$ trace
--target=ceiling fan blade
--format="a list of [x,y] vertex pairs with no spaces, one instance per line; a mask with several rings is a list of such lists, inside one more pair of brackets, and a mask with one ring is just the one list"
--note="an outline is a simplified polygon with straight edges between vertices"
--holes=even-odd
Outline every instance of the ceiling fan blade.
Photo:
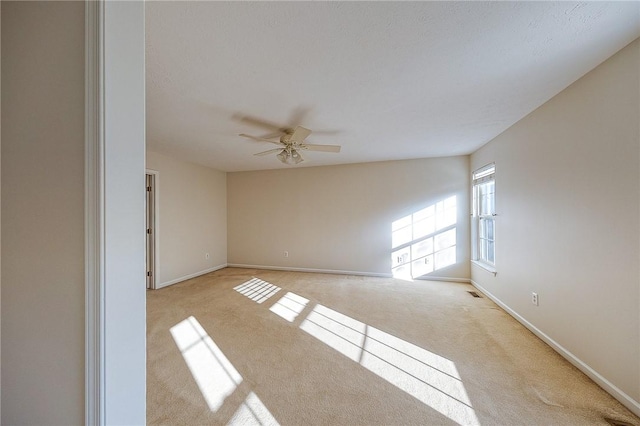
[[275,141],[263,138],[253,136],[245,134],[239,134],[239,136],[244,137],[261,142],[267,142],[279,145],[282,145],[282,143],[278,141]]
[[262,156],[278,152],[282,151],[282,148],[275,148],[277,149],[273,149],[258,153],[254,154],[256,156]]
[[254,126],[261,127],[267,129],[271,131],[276,131],[280,133],[284,133],[288,128],[259,118],[246,115],[240,115],[238,114],[233,117],[242,122]]
[[[286,131],[277,131],[279,132],[275,132],[260,136],[260,138],[265,139],[272,139],[279,138],[284,134],[286,134]],[[291,129],[285,129],[288,131]]]
[[307,107],[300,106],[293,109],[290,118],[288,122],[292,128],[300,124],[301,123],[305,122],[307,117],[311,111],[311,108]]
[[304,144],[299,148],[305,149],[311,151],[332,152],[338,153],[341,149],[341,146],[335,145],[328,145],[308,144]]
[[339,130],[315,130],[313,131],[314,135],[336,135],[341,133],[341,131]]
[[311,134],[311,130],[308,129],[301,126],[297,126],[291,135],[290,140],[294,142],[302,142]]

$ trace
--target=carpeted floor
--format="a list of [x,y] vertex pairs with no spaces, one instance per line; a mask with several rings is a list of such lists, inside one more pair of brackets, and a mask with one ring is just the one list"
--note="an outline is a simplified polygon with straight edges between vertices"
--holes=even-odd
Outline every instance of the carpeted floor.
[[178,425],[272,424],[291,425],[437,425],[456,424],[511,425],[608,425],[606,417],[623,424],[640,425],[639,419],[487,298],[473,298],[468,292],[475,289],[467,284],[423,281],[411,282],[381,278],[228,268],[165,288],[147,292],[147,419],[149,424]]

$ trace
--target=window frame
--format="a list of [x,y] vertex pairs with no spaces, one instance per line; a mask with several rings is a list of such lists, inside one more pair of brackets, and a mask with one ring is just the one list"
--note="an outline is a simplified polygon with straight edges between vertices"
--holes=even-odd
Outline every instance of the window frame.
[[[392,237],[391,270],[394,277],[401,276],[396,274],[399,269],[406,268],[412,280],[432,273],[438,270],[453,265],[442,261],[441,256],[452,249],[456,250],[458,243],[458,201],[455,195],[439,201],[428,207],[415,212],[395,221],[392,225]],[[408,232],[409,237],[404,237],[402,242],[394,243],[394,235],[400,231]],[[449,235],[453,234],[453,239],[451,244],[444,243],[444,245],[438,244],[438,238],[444,238],[445,233]],[[423,253],[417,251],[416,246],[422,243],[427,243],[431,241],[430,248]],[[426,233],[419,226],[426,221],[433,222]],[[416,273],[417,265],[429,265],[423,273]],[[432,208],[431,212],[425,215],[425,211]],[[453,216],[449,216],[452,212]]]
[[[490,163],[479,168],[472,172],[472,204],[473,208],[472,215],[472,244],[473,250],[472,262],[495,274],[496,260],[496,219],[495,198],[496,194],[495,163]],[[493,190],[489,205],[486,212],[483,211],[481,204],[482,201],[480,191],[488,183],[493,183]],[[481,225],[487,223],[491,222],[492,226],[492,239],[482,230],[487,228]],[[483,241],[488,241],[492,242],[492,253],[488,252],[489,243],[483,251]]]

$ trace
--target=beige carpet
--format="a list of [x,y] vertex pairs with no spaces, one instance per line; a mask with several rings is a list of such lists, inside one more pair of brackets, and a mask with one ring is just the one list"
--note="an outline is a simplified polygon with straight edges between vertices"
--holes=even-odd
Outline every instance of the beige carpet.
[[177,425],[273,424],[290,425],[434,425],[459,424],[504,425],[607,425],[605,418],[640,426],[640,420],[487,298],[474,298],[467,292],[475,289],[467,284],[422,281],[412,282],[379,278],[228,268],[162,289],[147,292],[147,418],[149,424]]

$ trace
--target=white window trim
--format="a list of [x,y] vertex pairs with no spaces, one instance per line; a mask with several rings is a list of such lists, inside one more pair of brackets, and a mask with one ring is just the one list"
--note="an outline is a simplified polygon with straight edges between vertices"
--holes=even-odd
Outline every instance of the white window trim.
[[[477,214],[476,195],[476,185],[489,181],[495,181],[495,163],[492,162],[472,172],[472,183],[471,187],[472,207],[471,219],[472,243],[472,263],[491,273],[495,276],[497,272],[495,260],[495,250],[494,253],[494,263],[492,263],[479,259],[479,249],[480,240],[478,232],[479,222],[482,217],[489,217],[485,215],[481,216]],[[498,215],[494,213],[491,217],[495,218]]]
[[471,262],[473,264],[496,276],[497,275],[497,271],[495,267],[484,262],[478,260],[472,259]]

